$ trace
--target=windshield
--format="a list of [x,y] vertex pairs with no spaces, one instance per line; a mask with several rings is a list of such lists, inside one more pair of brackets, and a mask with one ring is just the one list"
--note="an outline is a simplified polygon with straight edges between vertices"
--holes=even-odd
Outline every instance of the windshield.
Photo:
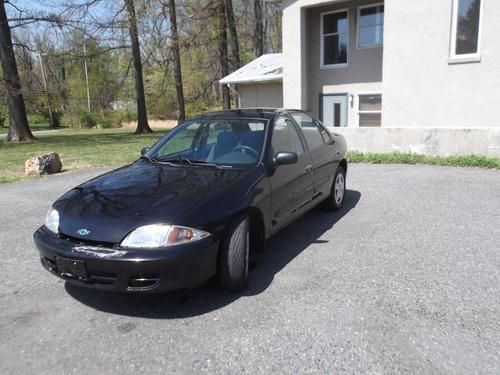
[[146,155],[152,162],[174,162],[194,164],[209,164],[240,167],[255,165],[259,159],[263,144],[266,121],[250,119],[211,119],[209,120],[196,120],[184,123],[159,141]]

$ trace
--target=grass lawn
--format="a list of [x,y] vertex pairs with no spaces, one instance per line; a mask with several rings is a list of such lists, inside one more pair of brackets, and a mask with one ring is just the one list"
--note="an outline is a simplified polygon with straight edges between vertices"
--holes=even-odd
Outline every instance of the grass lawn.
[[[38,141],[33,143],[24,143],[12,144],[0,141],[0,183],[8,183],[24,178],[24,162],[31,157],[50,152],[58,152],[63,162],[63,169],[69,171],[84,169],[112,167],[123,165],[138,159],[141,148],[151,145],[169,130],[165,129],[155,129],[155,133],[151,134],[137,135],[133,134],[133,129],[94,129],[88,130],[67,128],[56,132],[37,135]],[[413,154],[394,153],[390,154],[366,154],[355,152],[349,152],[349,162],[411,164],[419,164],[490,168],[500,169],[500,159],[489,158],[475,155],[468,156],[436,157]],[[33,130],[41,130],[37,128]]]
[[132,129],[96,129],[88,130],[64,129],[50,134],[41,134],[37,136],[38,141],[33,143],[24,143],[12,144],[0,141],[0,153],[1,157],[0,170],[0,183],[5,183],[15,181],[24,177],[24,162],[31,157],[50,152],[58,152],[61,158],[64,170],[72,171],[82,169],[120,166],[138,159],[142,148],[151,145],[168,130],[156,129],[154,134],[134,135]]
[[349,161],[355,163],[388,164],[412,164],[435,165],[443,166],[466,167],[474,167],[496,169],[500,169],[500,159],[481,156],[477,155],[457,156],[430,156],[406,153],[369,153],[349,152]]

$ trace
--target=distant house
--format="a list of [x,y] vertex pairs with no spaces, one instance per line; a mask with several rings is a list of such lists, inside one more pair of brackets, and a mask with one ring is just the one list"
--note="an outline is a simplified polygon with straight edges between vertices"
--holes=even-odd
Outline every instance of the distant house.
[[239,108],[262,107],[274,107],[281,108],[283,105],[283,88],[282,84],[283,72],[283,59],[282,54],[268,54],[260,57],[219,81],[222,84],[228,85],[236,96]]
[[[325,124],[345,134],[351,147],[362,151],[407,151],[432,154],[456,154],[473,153],[500,156],[500,21],[500,1],[490,0],[385,0],[283,0],[283,48],[282,63],[283,107],[306,109],[321,119]],[[265,87],[261,85],[258,97],[265,97]],[[246,106],[246,93],[243,91],[241,104]]]

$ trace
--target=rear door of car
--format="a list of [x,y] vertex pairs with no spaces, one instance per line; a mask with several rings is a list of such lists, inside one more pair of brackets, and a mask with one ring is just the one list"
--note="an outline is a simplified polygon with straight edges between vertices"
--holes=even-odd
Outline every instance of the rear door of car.
[[296,126],[286,114],[282,114],[274,121],[271,142],[270,158],[280,152],[295,152],[298,156],[298,162],[290,165],[282,165],[275,168],[269,178],[272,194],[272,228],[273,232],[283,226],[308,209],[311,205],[314,192],[314,184],[312,172],[312,159],[310,154],[302,139]]
[[315,185],[314,199],[322,196],[329,195],[334,176],[339,160],[337,160],[335,153],[336,148],[333,139],[323,126],[306,113],[296,111],[289,114],[299,128],[306,142],[311,154],[313,165],[314,187]]

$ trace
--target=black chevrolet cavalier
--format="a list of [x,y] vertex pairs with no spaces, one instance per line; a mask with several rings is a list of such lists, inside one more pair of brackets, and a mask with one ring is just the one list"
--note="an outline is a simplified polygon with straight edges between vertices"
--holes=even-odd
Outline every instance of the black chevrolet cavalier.
[[319,122],[302,111],[257,109],[228,111],[203,115],[179,125],[150,148],[143,150],[141,158],[133,163],[95,178],[69,191],[54,203],[47,216],[45,224],[34,233],[34,240],[39,251],[42,265],[53,274],[75,284],[106,290],[125,291],[164,291],[196,286],[217,273],[222,288],[241,291],[247,284],[250,251],[263,249],[267,238],[321,202],[328,209],[339,209],[343,204],[347,168],[346,143],[343,136],[331,133]]

